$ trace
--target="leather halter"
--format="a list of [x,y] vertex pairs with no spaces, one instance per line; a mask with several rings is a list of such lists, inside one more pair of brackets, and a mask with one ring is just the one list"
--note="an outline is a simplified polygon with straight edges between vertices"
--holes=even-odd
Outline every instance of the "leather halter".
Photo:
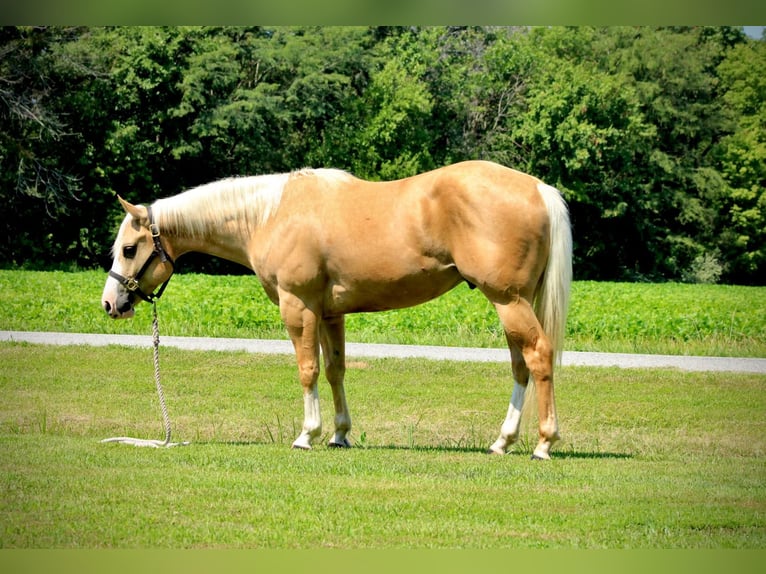
[[[108,274],[115,279],[129,291],[136,294],[145,301],[151,303],[160,298],[170,280],[175,269],[175,264],[173,260],[163,247],[160,238],[160,233],[158,225],[154,221],[151,205],[147,209],[149,221],[149,227],[152,237],[154,245],[154,249],[147,260],[134,277],[125,277],[110,269]],[[155,257],[159,257],[161,262],[169,262],[172,268],[171,275],[160,287],[158,291],[147,295],[140,289],[139,280],[147,270]]]

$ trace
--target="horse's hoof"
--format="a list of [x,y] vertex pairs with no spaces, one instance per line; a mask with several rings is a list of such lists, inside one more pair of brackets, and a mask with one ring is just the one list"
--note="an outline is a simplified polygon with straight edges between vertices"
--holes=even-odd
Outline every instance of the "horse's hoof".
[[292,445],[292,449],[297,450],[308,451],[312,449],[310,446],[307,446],[293,443],[295,444]]
[[490,448],[485,451],[485,454],[490,455],[499,455],[501,456],[507,454],[504,452],[498,451],[491,448]]
[[338,442],[332,441],[328,443],[328,447],[331,448],[341,449],[344,448],[351,448],[351,444],[346,440],[342,441],[344,442]]
[[531,456],[531,460],[550,460],[549,458],[545,458],[537,455],[536,454],[532,454]]

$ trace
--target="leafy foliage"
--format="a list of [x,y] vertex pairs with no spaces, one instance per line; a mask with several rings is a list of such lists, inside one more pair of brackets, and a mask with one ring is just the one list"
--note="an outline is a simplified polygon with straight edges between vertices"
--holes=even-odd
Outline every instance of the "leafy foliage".
[[[486,158],[532,173],[561,188],[570,203],[575,234],[575,273],[579,279],[720,281],[763,285],[766,281],[766,42],[746,38],[741,29],[730,27],[502,28],[504,27],[229,27],[3,28],[0,35],[0,196],[16,213],[3,224],[0,265],[42,267],[105,266],[119,208],[113,198],[115,192],[144,203],[223,176],[279,172],[308,166],[339,167],[369,179],[400,178],[463,159]],[[233,272],[237,268],[202,257],[194,261],[194,269]]]

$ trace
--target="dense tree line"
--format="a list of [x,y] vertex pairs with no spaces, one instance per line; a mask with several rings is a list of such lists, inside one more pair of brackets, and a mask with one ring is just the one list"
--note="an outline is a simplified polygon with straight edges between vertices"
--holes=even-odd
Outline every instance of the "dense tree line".
[[[340,167],[366,179],[395,179],[468,158],[490,159],[538,176],[562,189],[571,207],[575,241],[575,274],[578,279],[720,281],[766,285],[766,41],[746,38],[741,29],[728,27],[675,28],[341,27],[289,28],[118,27],[112,28],[0,27],[0,195],[6,207],[0,247],[0,265],[35,267],[105,265],[120,212],[114,192],[143,203],[224,176],[280,172],[308,166]],[[208,270],[230,270],[221,263],[201,259],[190,263]]]

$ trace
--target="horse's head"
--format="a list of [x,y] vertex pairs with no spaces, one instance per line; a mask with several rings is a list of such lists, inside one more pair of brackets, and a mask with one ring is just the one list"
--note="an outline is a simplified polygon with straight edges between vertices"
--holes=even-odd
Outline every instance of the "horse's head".
[[[113,249],[113,264],[106,282],[102,297],[103,309],[113,318],[128,318],[134,316],[134,306],[137,302],[137,297],[150,303],[161,295],[174,270],[174,262],[161,243],[159,228],[153,220],[151,208],[133,205],[117,196],[127,214],[119,230]],[[155,292],[159,285],[159,292]]]

